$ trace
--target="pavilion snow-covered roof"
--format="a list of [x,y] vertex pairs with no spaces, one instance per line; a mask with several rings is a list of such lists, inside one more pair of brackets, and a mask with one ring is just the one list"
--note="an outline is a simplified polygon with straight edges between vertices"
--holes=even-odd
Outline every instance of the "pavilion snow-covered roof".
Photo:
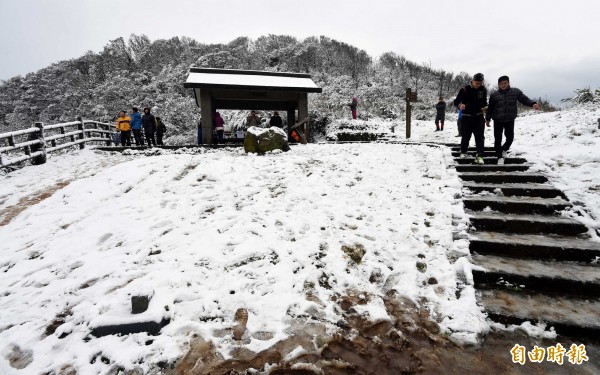
[[201,68],[190,68],[190,72],[184,86],[186,88],[209,88],[216,89],[249,90],[285,91],[321,93],[322,89],[316,85],[308,74],[281,72],[274,72],[243,70],[223,69]]

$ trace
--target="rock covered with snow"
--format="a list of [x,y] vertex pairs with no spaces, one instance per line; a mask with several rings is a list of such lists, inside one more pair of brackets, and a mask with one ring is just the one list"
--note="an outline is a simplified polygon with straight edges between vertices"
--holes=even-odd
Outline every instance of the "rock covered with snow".
[[287,135],[282,129],[275,127],[266,128],[250,127],[247,132],[244,141],[244,148],[246,153],[255,153],[264,154],[264,153],[276,150],[289,151],[290,149],[287,139]]

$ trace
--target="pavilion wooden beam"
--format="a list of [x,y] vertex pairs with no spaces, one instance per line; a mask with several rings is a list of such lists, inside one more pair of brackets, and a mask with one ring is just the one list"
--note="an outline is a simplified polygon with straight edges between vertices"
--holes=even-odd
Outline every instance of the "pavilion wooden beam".
[[230,99],[253,100],[283,101],[298,101],[298,94],[295,92],[266,91],[245,90],[247,91],[218,89],[213,89],[212,91],[214,99]]
[[289,108],[289,101],[274,101],[252,100],[239,100],[219,99],[215,99],[214,101],[216,110],[222,109],[243,110],[271,110],[284,111]]

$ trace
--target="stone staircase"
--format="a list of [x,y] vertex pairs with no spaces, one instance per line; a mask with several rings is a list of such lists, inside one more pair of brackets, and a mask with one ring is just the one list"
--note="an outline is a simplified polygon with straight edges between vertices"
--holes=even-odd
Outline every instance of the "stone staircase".
[[452,149],[457,171],[467,191],[464,197],[464,205],[471,220],[470,247],[474,266],[473,273],[475,285],[479,292],[481,301],[490,319],[505,324],[519,324],[525,321],[544,322],[553,327],[559,335],[594,341],[600,340],[600,266],[597,261],[600,257],[600,243],[589,240],[588,228],[578,221],[559,213],[570,208],[571,204],[563,193],[549,184],[547,178],[541,174],[529,172],[529,166],[524,158],[506,157],[504,165],[498,165],[492,148],[486,148],[484,157],[485,165],[474,165],[474,156],[459,159],[459,149],[457,145]]

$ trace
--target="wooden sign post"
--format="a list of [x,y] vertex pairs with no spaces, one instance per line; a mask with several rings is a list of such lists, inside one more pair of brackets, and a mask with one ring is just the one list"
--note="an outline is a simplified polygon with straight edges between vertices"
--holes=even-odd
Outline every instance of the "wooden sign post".
[[407,88],[406,91],[406,137],[408,140],[411,136],[411,108],[412,110],[411,102],[416,102],[417,100],[417,93],[412,93],[410,88]]

